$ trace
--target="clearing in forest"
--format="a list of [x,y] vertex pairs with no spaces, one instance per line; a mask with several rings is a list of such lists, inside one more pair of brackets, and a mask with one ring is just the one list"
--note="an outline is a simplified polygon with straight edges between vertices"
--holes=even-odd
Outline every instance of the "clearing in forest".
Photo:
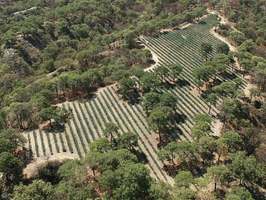
[[[73,159],[83,157],[89,149],[90,143],[98,138],[103,137],[103,131],[107,122],[115,122],[120,128],[121,132],[133,132],[139,136],[139,146],[142,152],[146,155],[148,166],[154,178],[167,182],[172,182],[172,178],[167,175],[163,169],[163,163],[158,159],[157,152],[158,151],[156,137],[152,132],[148,124],[142,107],[138,104],[132,105],[122,101],[118,94],[116,84],[100,89],[93,98],[86,100],[70,102],[66,102],[61,105],[67,109],[71,109],[73,113],[72,119],[66,124],[64,132],[47,132],[43,130],[36,130],[25,133],[28,142],[26,147],[30,148],[35,159],[48,159],[56,157],[61,154],[73,155]],[[184,67],[180,79],[183,84],[176,86],[165,91],[176,95],[178,99],[177,112],[181,114],[184,120],[178,124],[174,133],[175,137],[180,140],[191,140],[190,131],[193,125],[193,119],[198,113],[208,113],[209,106],[203,98],[193,92],[195,85],[192,74],[193,69],[201,66],[204,60],[199,52],[200,46],[203,42],[211,43],[214,47],[221,42],[208,32],[217,22],[215,16],[210,16],[205,19],[206,23],[195,24],[183,30],[179,30],[160,35],[156,37],[144,37],[141,39],[144,45],[154,53],[158,58],[157,66],[161,65],[178,64]],[[211,114],[215,114],[218,112],[214,107]],[[226,79],[225,77],[219,77],[222,81]]]

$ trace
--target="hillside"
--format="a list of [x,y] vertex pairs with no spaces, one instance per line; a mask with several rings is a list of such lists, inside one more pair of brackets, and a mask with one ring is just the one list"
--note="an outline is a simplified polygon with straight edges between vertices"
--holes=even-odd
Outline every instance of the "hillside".
[[85,199],[136,200],[140,199],[155,200],[165,199],[176,200],[240,200],[265,199],[266,195],[265,135],[266,111],[266,58],[265,53],[266,5],[264,0],[254,1],[132,0],[20,0],[16,1],[0,1],[0,99],[0,199],[28,200],[71,199],[81,200]]

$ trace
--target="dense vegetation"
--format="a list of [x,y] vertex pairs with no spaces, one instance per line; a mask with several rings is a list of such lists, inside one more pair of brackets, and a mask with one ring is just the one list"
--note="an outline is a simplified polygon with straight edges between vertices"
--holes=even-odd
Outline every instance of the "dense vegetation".
[[[125,200],[144,199],[151,200],[168,199],[178,200],[213,199],[240,200],[265,199],[266,177],[266,127],[266,59],[266,34],[266,9],[265,0],[210,1],[205,6],[204,1],[184,0],[177,1],[171,0],[35,0],[7,1],[3,0],[0,4],[0,99],[0,199],[30,200],[59,199],[121,199]],[[154,180],[146,166],[138,142],[143,140],[137,133],[125,132],[116,124],[107,121],[104,125],[103,137],[91,143],[85,157],[79,160],[67,161],[60,166],[50,163],[44,168],[39,170],[38,176],[31,180],[22,179],[22,170],[30,160],[30,154],[24,147],[25,140],[19,132],[38,127],[41,123],[46,122],[50,129],[63,125],[72,117],[70,111],[55,104],[79,98],[88,98],[100,87],[106,86],[118,82],[118,92],[124,100],[131,104],[140,103],[143,108],[150,128],[158,134],[158,155],[168,175],[174,178],[173,186]],[[207,6],[216,10],[229,19],[229,23],[215,28],[216,32],[228,38],[237,48],[237,52],[229,52],[229,45],[221,44],[213,46],[211,42],[201,42],[199,50],[203,64],[190,69],[165,61],[151,72],[144,72],[143,69],[153,63],[150,52],[142,47],[137,39],[141,35],[145,35],[143,42],[148,41],[151,47],[155,42],[161,28],[175,27],[184,22],[191,22],[205,14]],[[191,78],[189,84],[195,87],[198,96],[210,105],[209,114],[199,114],[194,119],[190,140],[176,140],[167,136],[181,119],[177,106],[176,91],[167,92],[167,86],[176,84],[186,76]],[[212,134],[211,127],[215,118],[224,123],[220,136]],[[247,82],[244,78],[255,85],[246,97],[241,91]],[[217,107],[220,111],[217,116],[213,116],[212,107]],[[228,74],[237,76],[230,79],[225,78]],[[131,124],[125,126],[135,126]]]

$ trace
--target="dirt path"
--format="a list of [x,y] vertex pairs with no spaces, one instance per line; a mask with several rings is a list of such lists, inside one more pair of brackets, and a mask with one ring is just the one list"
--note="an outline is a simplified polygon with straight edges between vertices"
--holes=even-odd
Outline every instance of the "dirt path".
[[144,48],[150,51],[152,55],[152,59],[154,62],[154,64],[149,67],[144,69],[144,71],[149,71],[153,69],[158,65],[159,61],[159,56],[149,48],[146,44],[148,44],[148,41],[145,40],[142,34],[139,38],[144,41],[143,44]]

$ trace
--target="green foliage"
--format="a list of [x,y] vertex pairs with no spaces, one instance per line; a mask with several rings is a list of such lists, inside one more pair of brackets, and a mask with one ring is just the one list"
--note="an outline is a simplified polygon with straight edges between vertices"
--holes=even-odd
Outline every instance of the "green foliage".
[[53,186],[49,183],[44,182],[40,180],[36,180],[38,181],[33,181],[33,183],[27,186],[22,184],[18,186],[15,187],[13,197],[12,199],[17,200],[41,200],[54,199],[55,195],[54,194],[54,190]]
[[252,200],[255,198],[252,198],[252,196],[249,191],[244,188],[240,187],[236,187],[238,188],[233,188],[232,191],[228,192],[226,195],[225,199],[228,200]]
[[211,44],[207,43],[202,43],[200,48],[200,52],[205,59],[207,60],[208,59],[208,55],[212,53],[213,52],[213,48]]
[[188,188],[191,184],[193,184],[194,181],[193,176],[190,171],[182,171],[178,172],[178,173],[175,178],[175,186],[178,187],[184,187]]
[[[112,191],[111,199],[122,199],[129,200],[145,198],[145,197],[149,196],[149,194],[150,182],[151,182],[148,171],[143,165],[139,164],[126,164],[126,165],[114,171],[105,171],[99,181],[100,181],[100,185],[106,190]],[[109,196],[108,194],[107,197]]]
[[217,48],[217,53],[222,54],[226,54],[227,56],[230,50],[229,47],[226,43],[220,43],[222,44],[218,44],[216,48]]
[[232,162],[229,167],[229,168],[232,173],[234,177],[239,179],[241,183],[245,182],[245,181],[258,183],[265,178],[265,166],[263,166],[259,163],[256,160],[254,156],[247,156],[242,152],[238,152],[234,154],[232,154]]
[[5,177],[6,175],[7,180],[11,182],[9,183],[16,183],[19,179],[21,175],[23,166],[23,164],[21,160],[10,153],[8,152],[1,152],[0,155],[0,172],[4,174]]

